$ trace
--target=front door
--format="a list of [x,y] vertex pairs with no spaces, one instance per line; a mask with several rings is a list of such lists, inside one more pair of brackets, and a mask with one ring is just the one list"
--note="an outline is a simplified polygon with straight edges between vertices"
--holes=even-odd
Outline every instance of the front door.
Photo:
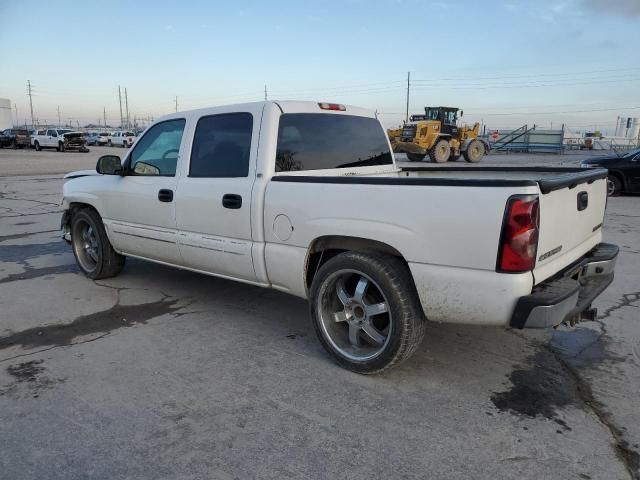
[[179,246],[185,266],[214,274],[251,281],[257,280],[252,261],[251,201],[254,180],[261,107],[242,113],[225,113],[200,117],[197,122],[188,165],[178,183],[176,210],[176,219],[179,232]]
[[177,245],[177,236],[175,220],[175,194],[177,182],[176,172],[186,119],[171,119],[154,125],[148,130],[125,160],[126,176],[112,176],[112,185],[101,195],[105,201],[104,221],[116,249],[124,253],[174,264],[181,265],[182,261]]

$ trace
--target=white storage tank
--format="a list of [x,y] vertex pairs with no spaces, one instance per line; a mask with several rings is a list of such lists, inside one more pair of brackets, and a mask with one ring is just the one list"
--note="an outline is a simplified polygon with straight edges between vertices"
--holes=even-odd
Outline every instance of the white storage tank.
[[11,103],[9,99],[0,98],[0,130],[3,130],[7,128],[11,128],[13,126],[12,113]]

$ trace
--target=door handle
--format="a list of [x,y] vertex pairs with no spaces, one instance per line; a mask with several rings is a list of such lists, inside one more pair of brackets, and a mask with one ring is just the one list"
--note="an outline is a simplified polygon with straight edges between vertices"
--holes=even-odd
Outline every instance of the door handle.
[[166,202],[168,203],[173,201],[173,191],[169,189],[160,189],[158,193],[158,200],[162,202]]
[[242,205],[242,196],[235,194],[224,194],[222,200],[223,207],[231,209],[240,209]]

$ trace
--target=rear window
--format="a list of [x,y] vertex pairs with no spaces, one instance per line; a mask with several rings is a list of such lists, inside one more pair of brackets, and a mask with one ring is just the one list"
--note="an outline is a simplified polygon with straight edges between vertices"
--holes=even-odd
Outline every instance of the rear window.
[[384,130],[376,119],[356,116],[324,114],[284,114],[280,117],[276,158],[276,172],[297,171],[384,165],[393,163],[392,157]]

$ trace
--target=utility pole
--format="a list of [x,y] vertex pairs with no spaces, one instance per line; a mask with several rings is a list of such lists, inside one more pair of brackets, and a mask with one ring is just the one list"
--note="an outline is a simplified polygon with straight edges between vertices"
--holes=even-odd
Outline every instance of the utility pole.
[[60,108],[58,104],[57,108],[58,122],[58,126],[61,126],[61,121]]
[[175,100],[175,112],[179,111],[178,110],[178,98],[176,95]]
[[103,107],[103,114],[104,126],[106,130],[106,124],[107,126],[106,119],[106,107]]
[[409,122],[409,110],[410,90],[410,72],[408,72],[407,77],[407,90],[406,109],[406,113],[405,122]]
[[33,127],[34,121],[33,111],[32,100],[32,87],[29,79],[27,82],[27,88],[29,99],[30,105],[31,121]]
[[120,128],[122,128],[123,121],[122,102],[121,92],[121,88],[119,85],[118,87],[119,102],[120,110]]
[[127,125],[127,129],[130,129],[129,113],[128,106],[128,101],[127,90],[125,87],[125,97],[126,113]]
[[[19,124],[18,112],[17,105],[18,104],[14,103],[14,107],[16,116],[16,126],[20,125]],[[26,127],[26,123],[25,121],[25,125]]]
[[265,83],[264,90],[264,100],[267,101],[268,99],[267,89],[267,85]]

